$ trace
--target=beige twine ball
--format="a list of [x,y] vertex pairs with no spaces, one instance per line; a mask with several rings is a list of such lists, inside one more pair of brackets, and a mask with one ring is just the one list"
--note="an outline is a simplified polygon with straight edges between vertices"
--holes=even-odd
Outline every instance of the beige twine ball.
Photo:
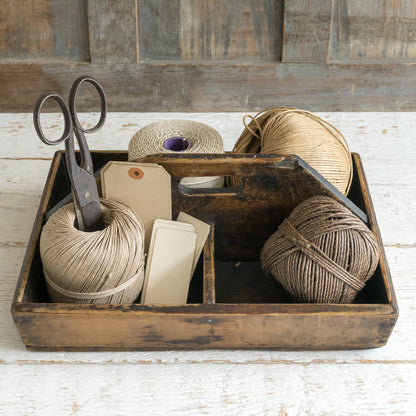
[[73,226],[76,220],[73,203],[65,205],[52,215],[43,228],[40,240],[40,251],[48,292],[53,302],[80,303],[109,303],[113,304],[132,303],[136,300],[142,288],[144,276],[144,228],[141,221],[132,210],[120,203],[101,198],[101,206],[103,218],[106,227],[102,230],[91,232],[83,232]]
[[[150,124],[137,131],[130,141],[128,148],[128,157],[129,161],[137,160],[146,156],[161,153],[179,153],[177,154],[192,153],[213,154],[224,153],[224,148],[223,139],[216,130],[205,124],[188,120],[165,120]],[[181,180],[181,184],[193,188],[215,188],[224,186],[224,176],[216,176],[214,177],[186,177]],[[175,146],[169,146],[175,138],[181,144],[180,149],[175,150]]]
[[290,215],[279,227],[277,231],[267,240],[261,251],[260,260],[264,271],[273,275],[276,280],[291,294],[303,302],[326,303],[352,303],[358,292],[364,288],[366,282],[373,274],[378,264],[379,252],[375,237],[362,221],[341,204],[328,197],[319,196],[308,199],[297,206]]
[[[299,156],[344,194],[347,194],[351,184],[352,176],[352,161],[348,145],[342,134],[328,122],[314,114],[303,110],[285,107],[276,107],[259,113],[253,117],[249,115],[244,117],[245,128],[234,147],[233,152],[240,153],[293,154]],[[229,186],[238,186],[240,182],[239,177],[230,177]],[[251,121],[247,126],[246,119],[251,117]]]

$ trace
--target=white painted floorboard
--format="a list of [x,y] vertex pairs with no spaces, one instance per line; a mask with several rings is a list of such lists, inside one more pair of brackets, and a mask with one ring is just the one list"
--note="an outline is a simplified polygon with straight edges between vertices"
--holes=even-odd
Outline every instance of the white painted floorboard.
[[[251,351],[178,351],[156,352],[48,353],[32,352],[25,350],[10,315],[12,297],[51,159],[57,148],[48,147],[39,141],[34,130],[31,114],[0,114],[0,219],[0,415],[160,415],[168,414],[261,415],[416,415],[416,113],[320,113],[341,130],[349,143],[351,151],[361,153],[388,259],[400,309],[400,317],[386,347],[371,350],[306,352]],[[131,136],[141,127],[151,122],[166,119],[189,119],[203,122],[217,129],[224,139],[226,150],[230,150],[243,128],[241,113],[110,113],[102,130],[88,137],[90,149],[126,149]],[[57,126],[50,129],[51,134],[59,135],[59,116],[52,114],[44,117],[44,125]],[[93,120],[94,114],[85,114],[86,120]]]

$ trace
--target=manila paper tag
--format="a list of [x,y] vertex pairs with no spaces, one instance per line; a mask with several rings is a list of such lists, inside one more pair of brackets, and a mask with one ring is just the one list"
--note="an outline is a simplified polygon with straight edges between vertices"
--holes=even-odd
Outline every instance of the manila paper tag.
[[145,230],[145,252],[148,252],[154,219],[158,219],[172,220],[171,185],[171,178],[168,172],[160,165],[153,163],[127,162],[109,161],[101,171],[102,197],[112,200],[123,203],[132,209],[143,222]]

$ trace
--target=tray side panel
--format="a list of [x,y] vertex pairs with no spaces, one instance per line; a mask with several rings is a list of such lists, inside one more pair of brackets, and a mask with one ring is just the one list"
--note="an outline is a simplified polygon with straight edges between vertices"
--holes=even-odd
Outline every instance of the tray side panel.
[[379,267],[386,293],[388,301],[395,309],[397,318],[398,316],[398,310],[397,301],[393,286],[390,272],[379,227],[377,221],[375,212],[363,166],[360,156],[354,152],[352,155],[354,163],[356,167],[357,175],[360,185],[364,205],[369,219],[370,227],[376,237],[380,254]]
[[42,226],[43,215],[49,202],[56,177],[58,171],[62,162],[62,151],[58,151],[54,155],[48,175],[34,223],[23,263],[20,272],[15,291],[13,300],[13,304],[17,302],[23,302],[25,294],[31,289],[30,275],[33,270],[35,263],[37,263],[35,258]]
[[[354,310],[342,313],[331,312],[297,313],[211,313],[204,311],[193,313],[178,313],[124,312],[80,313],[72,314],[65,312],[44,313],[15,311],[15,318],[24,342],[28,348],[39,350],[71,351],[76,350],[160,350],[183,349],[256,349],[311,350],[352,349],[380,347],[385,344],[393,328],[395,320],[395,310],[388,305],[380,305],[372,311],[359,312],[359,306]],[[244,310],[244,305],[240,305],[240,311]]]

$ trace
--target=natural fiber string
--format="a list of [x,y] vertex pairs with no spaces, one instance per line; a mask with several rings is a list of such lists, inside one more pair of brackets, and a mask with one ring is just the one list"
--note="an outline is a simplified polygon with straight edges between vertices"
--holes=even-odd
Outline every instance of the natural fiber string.
[[[136,281],[143,273],[144,262],[140,267],[138,272],[128,280],[113,289],[103,290],[96,292],[87,292],[83,293],[71,291],[65,289],[61,287],[56,284],[50,279],[46,273],[44,273],[47,284],[55,291],[67,297],[75,299],[98,299],[110,296],[120,292],[126,289]],[[111,278],[112,274],[110,273],[108,277]]]
[[[220,153],[224,153],[224,146],[222,138],[216,130],[209,126],[198,122],[186,120],[164,120],[166,121],[156,122],[146,126],[141,129],[134,135],[130,141],[128,149],[128,158],[130,161],[139,159],[149,155],[161,153],[206,153],[211,154]],[[186,186],[193,188],[203,187],[212,188],[223,186],[224,179],[221,175],[216,177],[187,177],[182,179],[181,183]],[[173,138],[182,139],[184,143],[184,149],[179,151],[169,150],[166,146],[166,141]]]
[[[254,116],[248,115],[243,118],[245,128],[233,148],[233,153],[261,153],[294,154],[302,158],[343,193],[347,195],[352,179],[352,162],[348,145],[341,132],[325,120],[310,112],[303,110],[285,107],[276,107],[258,113]],[[230,177],[229,186],[238,186],[242,180],[237,177]],[[252,119],[247,125],[247,118]]]
[[378,245],[372,233],[360,219],[339,203],[327,197],[313,197],[298,205],[287,219],[279,227],[278,231],[271,236],[265,244],[261,253],[261,264],[266,273],[270,273],[278,280],[287,291],[303,301],[329,303],[349,303],[353,301],[358,291],[364,287],[365,281],[371,277],[378,263]]
[[[303,237],[293,226],[290,221],[286,219],[280,226],[279,229],[289,240],[293,242],[296,247],[301,251],[310,259],[316,262],[320,266],[348,285],[352,288],[358,291],[364,289],[365,284],[342,268],[314,244]],[[285,253],[274,260],[277,261],[286,257],[287,253]]]
[[101,199],[103,218],[107,228],[93,232],[83,232],[74,227],[75,215],[73,203],[67,204],[56,212],[48,221],[43,228],[40,242],[40,250],[47,287],[52,300],[59,302],[84,303],[132,303],[138,296],[143,284],[144,272],[143,268],[144,258],[144,226],[133,211],[124,205],[117,202]]
[[[262,141],[263,134],[263,130],[257,119],[253,116],[249,114],[248,114],[243,117],[243,122],[245,129],[246,129],[255,137]],[[259,133],[259,134],[254,130],[251,127],[246,121],[248,118],[252,121],[249,122],[252,123],[256,128]]]

